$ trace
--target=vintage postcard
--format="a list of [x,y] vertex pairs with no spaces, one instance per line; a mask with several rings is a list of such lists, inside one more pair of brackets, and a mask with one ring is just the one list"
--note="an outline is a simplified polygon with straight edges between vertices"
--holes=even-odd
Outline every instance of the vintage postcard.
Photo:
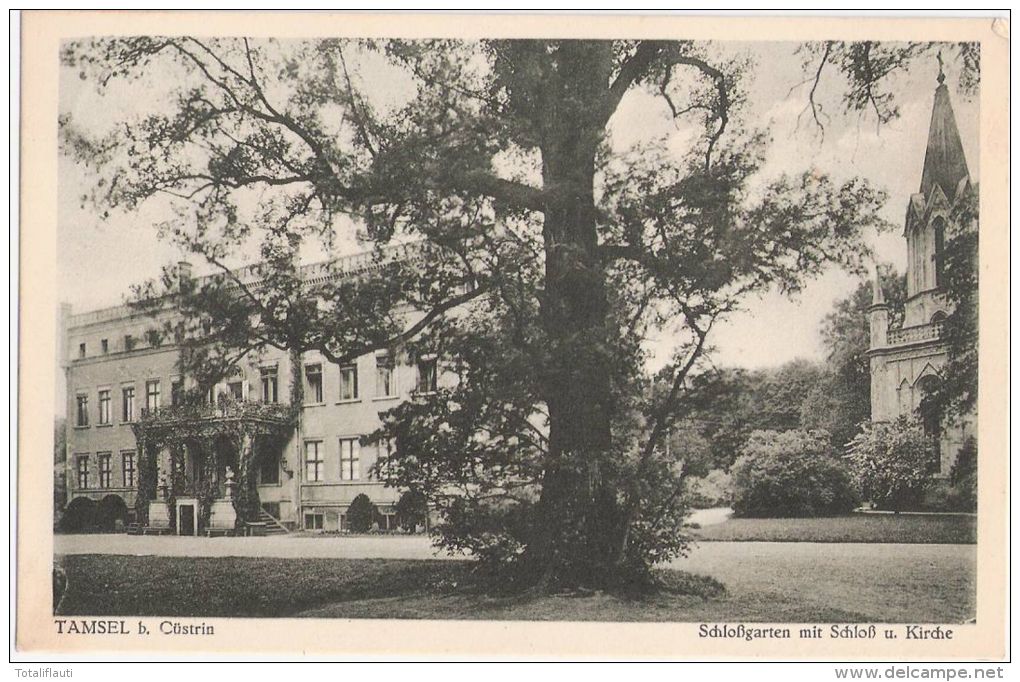
[[17,646],[21,652],[260,652],[439,657],[666,659],[1002,660],[1006,655],[1008,236],[1008,21],[955,19],[157,12],[28,12],[22,17],[20,370],[17,535]]

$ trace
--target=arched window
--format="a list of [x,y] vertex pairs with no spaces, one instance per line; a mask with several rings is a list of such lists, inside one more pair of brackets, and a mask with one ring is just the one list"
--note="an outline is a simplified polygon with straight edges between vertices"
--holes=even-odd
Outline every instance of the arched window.
[[897,389],[898,411],[898,415],[909,415],[912,410],[912,389],[907,379],[903,379]]
[[917,383],[921,397],[918,410],[925,436],[930,440],[931,453],[930,468],[932,472],[939,472],[941,464],[942,409],[935,399],[935,394],[939,386],[939,381],[937,377],[929,375],[921,378]]
[[934,228],[934,251],[933,255],[934,267],[934,279],[936,288],[942,289],[944,282],[944,257],[945,235],[945,220],[940,217],[935,219],[933,224]]
[[923,256],[922,258],[923,249],[921,242],[921,229],[919,225],[909,233],[908,240],[908,270],[910,286],[912,287],[911,295],[924,290]]

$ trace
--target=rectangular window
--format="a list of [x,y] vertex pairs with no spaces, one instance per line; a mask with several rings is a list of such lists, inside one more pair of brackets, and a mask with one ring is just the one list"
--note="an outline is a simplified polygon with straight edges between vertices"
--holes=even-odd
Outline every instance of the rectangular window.
[[99,464],[99,487],[105,489],[111,487],[112,466],[111,461],[111,453],[100,453],[97,455]]
[[358,400],[358,375],[357,366],[352,364],[340,368],[340,401]]
[[388,355],[384,356],[378,356],[376,359],[376,397],[387,397],[396,395],[394,377],[394,368],[392,358]]
[[89,457],[86,455],[79,455],[76,462],[77,468],[77,485],[78,489],[84,490],[89,488]]
[[85,358],[86,356],[86,343],[83,342],[79,344],[79,352],[78,357],[81,358]]
[[171,406],[179,406],[183,404],[184,398],[183,379],[175,379],[171,381]]
[[305,519],[305,530],[322,530],[323,528],[324,515],[320,513],[307,513],[304,515]]
[[135,388],[132,386],[122,388],[122,421],[126,423],[134,421],[134,410]]
[[109,344],[108,339],[101,339],[101,353],[105,355],[109,353]]
[[386,481],[391,475],[392,471],[392,467],[389,459],[393,454],[395,450],[393,439],[389,438],[385,438],[376,444],[376,461],[378,468],[378,476],[379,480]]
[[98,423],[101,425],[111,424],[111,392],[107,389],[98,391],[98,405],[99,409],[98,418]]
[[265,367],[261,368],[262,401],[265,403],[278,403],[278,390],[277,367],[272,367]]
[[146,409],[151,412],[157,409],[160,405],[160,384],[159,380],[150,380],[146,382]]
[[360,479],[360,440],[355,438],[340,439],[340,476],[341,480],[356,480]]
[[132,335],[128,334],[124,338],[124,350],[129,352],[133,350],[135,346],[135,341]]
[[76,425],[80,427],[89,426],[88,405],[88,396],[83,394],[76,395]]
[[135,486],[136,459],[136,453],[133,451],[124,451],[122,454],[122,477],[123,487],[132,488]]
[[418,361],[418,377],[417,392],[422,393],[432,393],[437,391],[437,359],[434,357],[426,357]]
[[239,380],[228,382],[227,389],[228,387],[228,393],[232,399],[239,401],[244,400],[243,385],[243,381]]
[[322,445],[322,441],[306,441],[305,447],[306,480],[312,482],[323,480],[324,468]]
[[314,403],[319,403],[323,402],[323,393],[322,368],[321,364],[314,364],[305,365],[306,390],[305,402]]

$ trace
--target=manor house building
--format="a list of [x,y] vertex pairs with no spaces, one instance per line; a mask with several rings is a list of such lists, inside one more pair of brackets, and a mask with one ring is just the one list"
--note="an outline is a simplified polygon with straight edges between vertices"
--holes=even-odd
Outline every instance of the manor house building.
[[[373,466],[388,445],[363,446],[360,439],[380,427],[380,414],[417,392],[435,391],[439,377],[435,360],[422,359],[412,364],[400,352],[371,352],[344,366],[333,365],[315,352],[300,354],[270,350],[242,362],[233,374],[218,383],[203,404],[183,404],[190,380],[179,373],[179,346],[155,331],[160,320],[128,304],[73,314],[67,305],[60,311],[67,394],[67,446],[66,471],[68,512],[89,508],[106,521],[147,524],[145,510],[148,500],[170,500],[173,532],[196,535],[206,530],[211,503],[224,497],[234,475],[242,491],[247,484],[257,493],[259,523],[276,530],[345,531],[347,507],[363,492],[377,507],[376,526],[384,530],[397,526],[394,509],[400,493],[374,477]],[[377,265],[370,253],[342,258],[331,276],[351,276]],[[190,277],[190,266],[182,262],[179,276]],[[145,462],[156,466],[147,472]]]
[[936,442],[931,469],[942,475],[948,473],[965,438],[975,433],[975,417],[971,415],[951,423],[922,403],[924,396],[938,385],[940,371],[946,361],[946,346],[940,338],[943,321],[952,310],[944,294],[943,267],[947,231],[955,206],[971,193],[977,194],[977,187],[972,184],[944,75],[940,72],[935,96],[919,190],[909,198],[903,234],[907,245],[906,285],[907,289],[902,325],[890,329],[889,308],[876,277],[869,314],[870,332],[871,409],[873,421],[890,421],[902,415],[920,415],[926,431]]

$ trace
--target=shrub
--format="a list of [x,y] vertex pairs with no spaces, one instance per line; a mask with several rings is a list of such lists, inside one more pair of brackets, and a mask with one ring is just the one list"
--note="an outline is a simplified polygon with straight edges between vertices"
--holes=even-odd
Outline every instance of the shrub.
[[854,475],[860,494],[880,508],[898,511],[918,506],[931,479],[929,471],[931,456],[930,444],[919,423],[904,416],[892,422],[867,422],[862,425],[862,431],[850,442],[846,458]]
[[952,487],[949,495],[948,502],[950,508],[960,511],[976,511],[977,507],[977,443],[975,437],[968,437],[962,446],[950,471],[949,482]]
[[754,431],[731,469],[733,493],[733,506],[735,515],[749,517],[792,517],[841,515],[853,509],[857,501],[847,467],[834,455],[828,433],[821,430],[792,430],[784,432],[766,431]]
[[72,500],[66,509],[60,523],[60,529],[64,532],[85,532],[93,529],[96,523],[97,511],[97,504],[89,498],[80,497]]
[[372,524],[376,517],[377,511],[376,505],[372,503],[368,496],[363,493],[356,496],[351,503],[347,511],[347,518],[350,530],[357,533],[367,533],[371,528]]
[[120,521],[121,528],[126,522],[127,514],[127,506],[122,498],[115,495],[107,495],[98,504],[95,509],[94,518],[94,522],[103,530],[109,531],[118,529],[118,521]]
[[408,531],[414,531],[417,526],[425,524],[427,512],[427,502],[424,494],[416,490],[407,490],[401,496],[395,506],[395,510],[400,527]]
[[718,507],[726,507],[732,505],[732,480],[730,474],[721,469],[713,469],[703,477],[690,479],[691,491],[690,503],[692,507],[702,509]]
[[694,574],[684,571],[672,569],[658,569],[653,574],[653,579],[656,586],[668,594],[697,596],[706,599],[717,598],[726,594],[726,589],[723,583],[709,576]]

